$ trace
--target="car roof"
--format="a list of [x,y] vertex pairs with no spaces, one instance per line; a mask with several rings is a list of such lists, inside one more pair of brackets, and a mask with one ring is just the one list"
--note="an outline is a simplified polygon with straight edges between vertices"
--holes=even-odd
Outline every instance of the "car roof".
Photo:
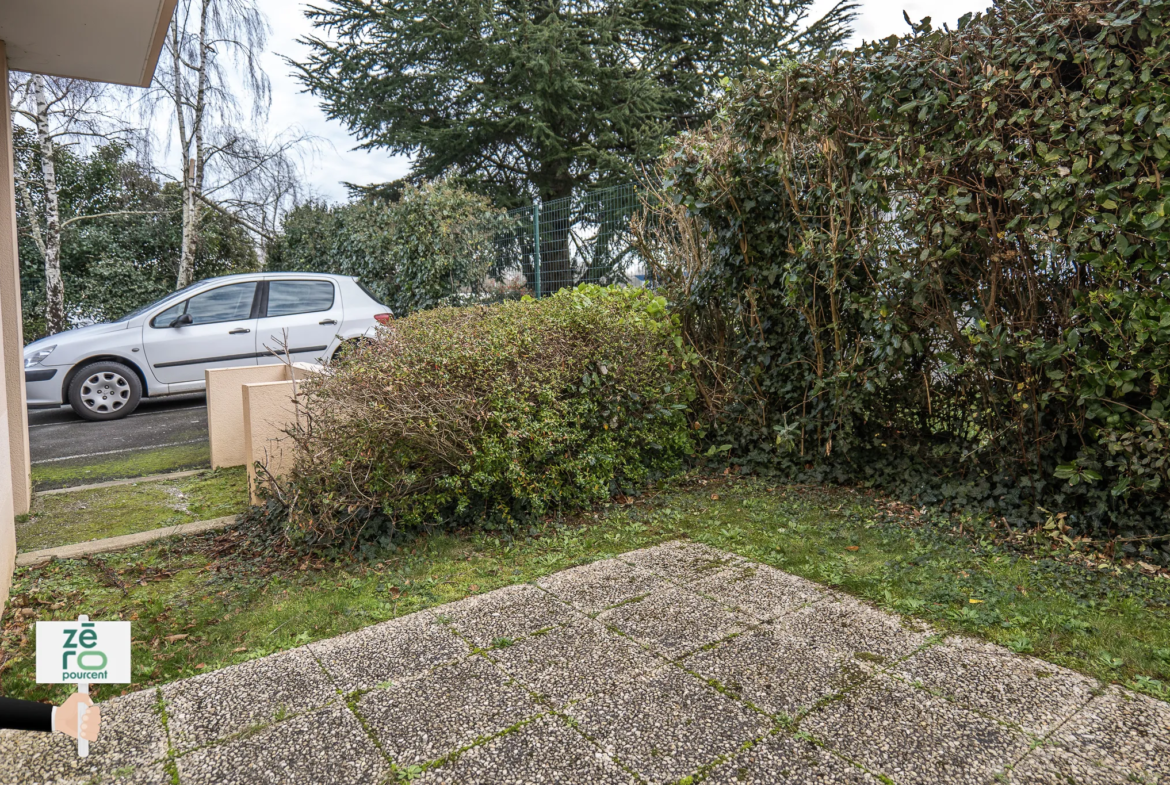
[[336,274],[301,271],[264,271],[260,272],[233,274],[208,278],[194,282],[192,286],[203,286],[207,284],[237,281],[257,281],[278,278],[324,278],[339,281],[353,281],[356,277]]

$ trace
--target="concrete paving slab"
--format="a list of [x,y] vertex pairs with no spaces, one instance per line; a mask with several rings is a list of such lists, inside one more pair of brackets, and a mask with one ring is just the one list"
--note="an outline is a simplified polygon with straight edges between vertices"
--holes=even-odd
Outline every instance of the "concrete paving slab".
[[157,692],[150,690],[122,696],[100,703],[102,711],[100,738],[91,744],[89,758],[78,758],[76,740],[63,734],[34,733],[0,730],[0,781],[8,785],[28,785],[46,783],[91,781],[95,778],[117,776],[127,783],[169,783],[171,778],[156,765],[167,756],[167,736],[159,713]]
[[634,778],[615,764],[613,760],[558,718],[546,714],[520,728],[465,751],[454,761],[412,780],[416,785],[520,785],[634,785]]
[[666,658],[673,660],[706,645],[727,637],[746,628],[750,620],[731,611],[720,604],[681,587],[671,587],[654,593],[639,601],[620,606],[599,615],[597,620],[614,628]]
[[625,684],[662,666],[664,662],[636,644],[609,630],[596,620],[584,619],[521,640],[507,647],[494,649],[486,653],[504,671],[555,707]]
[[865,660],[880,664],[888,664],[912,654],[930,641],[933,630],[926,624],[881,611],[851,597],[836,594],[820,602],[794,612],[778,620],[776,627],[818,649],[833,651],[860,661]]
[[645,569],[614,559],[610,559],[565,570],[537,581],[537,585],[583,612],[589,614],[595,614],[628,601],[644,596],[667,585],[664,579]]
[[1006,766],[1021,758],[1029,750],[1029,740],[1025,735],[945,700],[878,673],[867,683],[809,715],[800,723],[799,730],[812,736],[831,750],[902,785],[984,785]]
[[726,569],[692,584],[690,588],[760,621],[770,620],[825,598],[829,594],[816,584],[765,565],[747,563]]
[[542,629],[566,623],[582,615],[535,586],[521,583],[443,606],[435,612],[440,621],[448,623],[474,646],[485,649],[501,639],[514,640]]
[[310,650],[333,679],[338,689],[346,694],[356,690],[367,690],[389,680],[399,680],[422,674],[439,665],[465,657],[471,653],[470,645],[447,625],[441,624],[428,610],[368,627],[350,634],[309,644]]
[[681,541],[672,541],[658,546],[629,552],[619,555],[618,559],[627,563],[644,568],[661,576],[680,583],[689,583],[712,575],[728,567],[743,563],[744,559],[734,554],[716,549],[703,544]]
[[874,670],[874,664],[831,649],[809,646],[805,640],[771,628],[764,627],[747,632],[682,660],[681,666],[707,679],[714,679],[731,694],[770,714],[794,717],[815,705],[818,701],[839,693],[866,680]]
[[[1170,783],[1170,705],[1113,687],[1085,702],[1096,683],[1062,669],[977,641],[950,637],[937,643],[930,628],[804,582],[702,546],[684,543],[648,549],[540,581],[479,596],[319,643],[106,702],[102,736],[84,762],[68,737],[0,731],[0,784],[115,782],[140,785],[170,782],[169,765],[177,765],[184,783],[368,782],[388,785],[392,765],[432,764],[422,781],[461,783],[673,782],[695,774],[709,782],[874,784],[857,766],[900,785],[1007,782],[1034,785]],[[582,612],[649,588],[592,619]],[[367,691],[351,709],[337,689]],[[777,732],[781,712],[791,717],[797,734]],[[166,700],[169,737],[157,708],[160,695]],[[827,596],[801,607],[817,591]]]
[[377,689],[363,696],[356,708],[393,762],[400,766],[420,765],[438,759],[545,711],[521,686],[513,682],[494,665],[479,654],[456,663],[440,667],[423,676],[395,683],[384,689]]
[[704,785],[880,785],[880,781],[853,764],[827,752],[816,745],[783,732],[779,732],[733,756],[725,763],[715,768],[707,779],[703,780]]
[[1088,702],[1101,685],[1095,680],[1038,659],[1016,655],[1007,649],[973,638],[955,636],[921,651],[895,667],[893,674],[940,694],[966,707],[1019,726],[1025,731],[1038,736],[1045,736]]
[[578,729],[619,762],[652,783],[673,782],[694,773],[701,767],[738,750],[742,744],[766,733],[771,724],[765,717],[713,689],[676,667],[668,666],[632,684],[585,700],[567,708],[564,712],[578,722]]
[[301,647],[166,685],[161,689],[166,705],[172,746],[181,753],[253,729],[269,725],[281,718],[318,708],[339,699],[336,689],[307,647]]
[[376,782],[390,770],[389,764],[351,711],[343,704],[336,704],[274,725],[260,731],[223,744],[197,750],[178,759],[177,764],[182,785],[316,785],[321,782],[336,785],[364,785]]
[[1007,782],[1019,785],[1066,785],[1071,782],[1080,785],[1160,785],[1170,782],[1170,704],[1112,686],[1084,707],[1006,775]]

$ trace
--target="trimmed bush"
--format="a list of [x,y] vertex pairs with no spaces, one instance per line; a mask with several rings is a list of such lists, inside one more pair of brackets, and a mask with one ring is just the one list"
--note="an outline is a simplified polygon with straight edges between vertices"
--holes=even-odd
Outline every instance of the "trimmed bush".
[[1018,525],[1103,539],[1122,536],[1126,550],[1170,559],[1170,140],[1170,1],[1004,0],[985,13],[963,17],[957,30],[932,30],[927,19],[905,37],[873,42],[853,51],[750,76],[727,90],[717,123],[679,141],[664,159],[667,184],[708,244],[702,265],[675,264],[685,285],[676,300],[688,334],[720,363],[704,382],[719,440],[737,463],[798,477],[873,484],[908,498],[988,511]]
[[425,311],[393,322],[373,341],[300,388],[295,467],[272,491],[287,506],[292,532],[335,542],[390,536],[397,530],[444,524],[508,527],[533,516],[591,505],[619,493],[633,493],[656,477],[677,471],[693,448],[687,411],[693,392],[675,320],[665,311],[665,300],[645,290],[580,286],[543,300]]

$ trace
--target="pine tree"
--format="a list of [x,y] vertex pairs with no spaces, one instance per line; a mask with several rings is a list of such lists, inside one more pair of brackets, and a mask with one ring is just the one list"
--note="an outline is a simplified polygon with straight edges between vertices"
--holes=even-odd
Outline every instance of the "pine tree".
[[296,67],[305,86],[322,101],[328,115],[345,123],[364,147],[414,155],[413,174],[419,178],[454,176],[505,204],[537,196],[546,200],[569,196],[577,189],[625,180],[659,153],[663,139],[675,131],[704,123],[725,78],[735,78],[746,68],[767,66],[839,46],[849,35],[856,4],[841,0],[822,19],[809,23],[810,0],[466,0],[456,3],[427,0],[333,0],[307,12],[319,34],[307,40],[312,54]]

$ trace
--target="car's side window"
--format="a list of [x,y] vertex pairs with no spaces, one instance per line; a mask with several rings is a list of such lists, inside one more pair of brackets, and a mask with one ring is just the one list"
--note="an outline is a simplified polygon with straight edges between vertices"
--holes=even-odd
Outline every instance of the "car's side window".
[[255,281],[222,286],[194,296],[170,308],[156,316],[152,321],[153,327],[168,327],[177,318],[185,314],[191,317],[190,324],[197,325],[246,319],[250,318],[256,286]]
[[328,281],[297,280],[295,281],[269,281],[267,316],[271,317],[331,310],[335,296],[334,285]]

